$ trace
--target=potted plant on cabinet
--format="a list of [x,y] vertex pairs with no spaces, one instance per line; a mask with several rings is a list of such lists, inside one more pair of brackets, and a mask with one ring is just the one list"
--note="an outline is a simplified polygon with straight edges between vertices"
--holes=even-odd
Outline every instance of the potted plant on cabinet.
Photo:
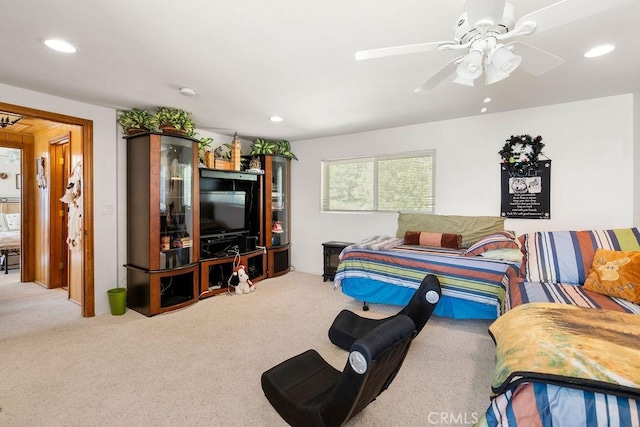
[[292,159],[298,160],[298,159],[291,151],[291,149],[289,141],[285,140],[275,141],[275,154],[278,154],[283,156],[291,160]]
[[281,155],[289,159],[293,159],[298,160],[296,156],[292,153],[289,141],[285,140],[272,141],[260,138],[257,138],[252,142],[250,154],[251,156],[266,155]]
[[189,113],[183,110],[169,107],[159,107],[158,111],[153,115],[152,120],[153,125],[160,129],[163,133],[172,133],[182,135],[191,136],[195,135],[195,124],[191,118]]
[[152,115],[146,110],[135,108],[121,112],[117,120],[121,127],[124,134],[129,135],[136,133],[147,132],[153,128]]
[[269,140],[262,139],[257,137],[252,143],[250,147],[250,156],[267,155],[274,154],[275,143]]

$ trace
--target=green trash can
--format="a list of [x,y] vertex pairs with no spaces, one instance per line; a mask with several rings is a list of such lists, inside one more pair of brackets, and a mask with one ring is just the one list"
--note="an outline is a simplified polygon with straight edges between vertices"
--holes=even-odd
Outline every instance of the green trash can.
[[110,309],[112,315],[122,315],[126,312],[127,294],[127,288],[114,288],[109,290],[108,289],[108,294]]

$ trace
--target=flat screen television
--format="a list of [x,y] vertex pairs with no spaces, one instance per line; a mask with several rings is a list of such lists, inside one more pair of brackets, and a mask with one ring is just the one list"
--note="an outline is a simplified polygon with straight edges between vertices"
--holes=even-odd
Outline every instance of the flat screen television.
[[244,191],[202,191],[200,194],[200,233],[202,237],[210,236],[248,231],[249,226],[248,222],[247,201],[247,193]]

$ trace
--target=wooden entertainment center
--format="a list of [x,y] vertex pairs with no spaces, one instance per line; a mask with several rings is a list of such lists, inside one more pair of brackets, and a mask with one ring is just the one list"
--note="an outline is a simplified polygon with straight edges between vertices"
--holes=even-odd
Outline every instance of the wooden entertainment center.
[[236,266],[243,264],[253,283],[288,272],[290,265],[290,188],[289,159],[274,155],[260,156],[263,171],[235,171],[198,168],[197,139],[182,136],[150,132],[127,136],[127,301],[128,307],[148,316],[175,310],[192,304],[203,298],[230,291],[229,280]]

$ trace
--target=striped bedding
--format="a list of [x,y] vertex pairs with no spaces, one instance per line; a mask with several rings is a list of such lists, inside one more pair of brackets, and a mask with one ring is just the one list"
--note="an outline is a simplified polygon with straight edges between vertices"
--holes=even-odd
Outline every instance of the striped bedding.
[[615,311],[640,314],[640,306],[626,300],[607,296],[588,291],[581,286],[569,284],[561,284],[530,282],[520,282],[509,287],[505,304],[506,311],[525,303],[552,302],[567,304],[583,307],[605,309]]
[[607,426],[636,427],[640,426],[640,401],[630,398],[543,383],[532,382],[520,384],[514,389],[501,394],[494,399],[485,413],[476,425],[477,427],[490,426],[560,426],[564,427]]
[[525,257],[521,269],[523,280],[508,289],[505,305],[505,309],[509,310],[521,304],[533,302],[554,302],[579,306],[640,314],[640,306],[622,299],[610,297],[585,290],[582,286],[592,265],[596,249],[601,248],[612,250],[631,251],[640,251],[640,231],[637,228],[573,231],[534,232],[519,237]]
[[640,231],[636,228],[627,228],[625,229],[569,231],[535,232],[523,235],[519,237],[525,257],[522,267],[522,271],[525,282],[537,282],[575,284],[580,285],[584,283],[592,264],[596,248],[623,251],[640,251]]
[[[347,248],[342,252],[334,283],[335,287],[342,286],[343,293],[368,302],[405,305],[418,287],[426,274],[430,273],[437,276],[442,287],[443,298],[436,308],[436,315],[451,317],[478,318],[496,318],[503,312],[506,289],[516,284],[519,266],[513,262],[474,257],[464,257],[461,252],[441,249],[437,251],[402,246],[389,250],[372,250],[353,248]],[[463,314],[455,314],[455,309],[443,311],[443,307],[455,305],[457,302],[478,304],[475,307],[481,307],[482,314],[477,315],[468,311]],[[408,292],[387,294],[382,287]],[[368,287],[376,291],[371,293]],[[490,317],[484,317],[487,311]]]
[[[625,251],[640,251],[640,233],[638,228],[623,229],[539,232],[525,234],[519,238],[524,256],[520,272],[521,278],[519,282],[509,286],[505,302],[505,311],[527,303],[550,302],[629,313],[640,314],[640,306],[622,299],[610,297],[585,290],[582,286],[592,265],[596,248]],[[629,426],[640,427],[640,401],[630,398],[531,380],[496,396],[477,426]]]

